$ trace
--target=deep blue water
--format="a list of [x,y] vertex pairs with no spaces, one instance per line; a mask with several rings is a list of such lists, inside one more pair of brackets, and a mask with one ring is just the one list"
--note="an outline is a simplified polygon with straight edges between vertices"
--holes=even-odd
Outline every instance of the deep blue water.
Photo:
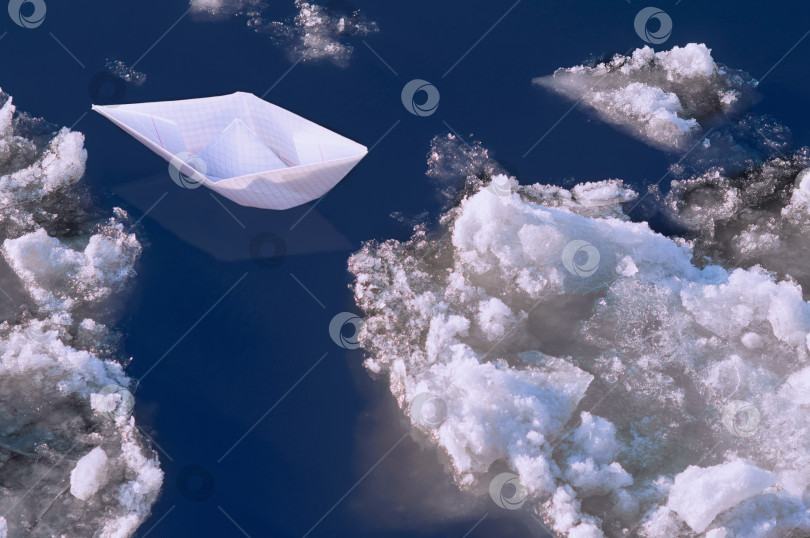
[[[204,189],[183,192],[170,181],[165,162],[93,112],[87,86],[109,57],[133,63],[187,10],[186,0],[115,2],[50,2],[44,25],[27,31],[3,20],[1,85],[21,109],[50,121],[84,131],[89,158],[86,180],[102,207],[124,206],[135,219],[160,200],[141,221],[140,234],[145,247],[122,327],[132,377],[142,378],[137,391],[136,420],[158,445],[166,477],[164,491],[139,536],[241,536],[238,526],[251,536],[302,536],[326,514],[310,536],[462,537],[487,513],[467,537],[528,536],[527,523],[488,508],[452,522],[428,523],[416,509],[455,502],[436,457],[407,438],[361,482],[357,482],[408,430],[383,382],[374,382],[362,369],[363,352],[334,345],[326,329],[333,315],[353,309],[346,258],[366,240],[409,237],[410,230],[390,217],[391,212],[440,214],[441,200],[425,173],[430,139],[451,129],[475,136],[526,183],[619,177],[640,188],[659,179],[674,159],[574,110],[526,159],[521,156],[570,108],[570,104],[531,85],[531,79],[606,53],[623,52],[643,44],[633,30],[634,15],[644,4],[619,0],[595,2],[522,0],[447,76],[442,76],[515,2],[511,0],[416,0],[404,3],[355,0],[353,4],[379,23],[380,32],[365,39],[399,75],[394,75],[359,39],[347,69],[326,62],[298,64],[265,98],[371,147],[399,121],[358,167],[291,230],[311,206],[276,212],[244,208],[220,199],[232,216]],[[185,16],[136,66],[149,76],[145,86],[128,86],[124,102],[179,99],[246,91],[262,95],[291,65],[283,50],[247,28],[243,18],[204,23]],[[810,29],[810,6],[798,2],[680,1],[657,2],[674,20],[673,36],[661,49],[694,41],[707,43],[717,61],[762,76]],[[759,87],[763,97],[755,111],[773,115],[793,130],[797,145],[810,144],[810,37],[788,54]],[[442,95],[438,113],[425,119],[408,114],[399,100],[403,85],[416,77],[435,83]],[[248,246],[254,237],[267,231],[283,238],[288,252],[276,267],[253,263]],[[326,352],[326,356],[227,456],[219,460]],[[269,18],[292,15],[291,1],[277,1],[266,11]]]

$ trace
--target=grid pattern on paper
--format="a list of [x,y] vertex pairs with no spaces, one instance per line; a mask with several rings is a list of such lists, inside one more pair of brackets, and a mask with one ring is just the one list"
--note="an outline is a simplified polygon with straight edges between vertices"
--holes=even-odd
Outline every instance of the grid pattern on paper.
[[339,182],[363,157],[357,157],[263,173],[240,177],[214,183],[207,185],[211,189],[241,205],[271,209],[288,209],[321,197]]
[[[365,147],[294,114],[246,93],[237,93],[227,96],[170,102],[161,102],[98,108],[99,112],[111,118],[155,152],[168,159],[178,152],[167,148],[164,138],[169,137],[173,148],[177,148],[178,138],[186,151],[197,154],[238,118],[284,161],[286,168],[212,181],[211,177],[203,184],[241,205],[273,209],[284,209],[305,203],[323,195],[342,179],[366,154]],[[153,127],[158,135],[151,134],[143,117],[157,118]],[[179,127],[180,133],[178,137],[175,126]]]
[[240,94],[250,113],[251,121],[250,125],[254,132],[279,155],[290,160],[296,165],[312,164],[355,156],[366,152],[366,148],[321,126],[249,94]]
[[155,144],[174,154],[180,153],[187,150],[180,127],[176,122],[157,116],[126,110],[118,109],[115,113],[116,118]]
[[198,153],[197,157],[205,163],[206,169],[205,174],[213,180],[236,177],[285,168],[284,162],[247,127],[240,119],[236,119],[210,143]]

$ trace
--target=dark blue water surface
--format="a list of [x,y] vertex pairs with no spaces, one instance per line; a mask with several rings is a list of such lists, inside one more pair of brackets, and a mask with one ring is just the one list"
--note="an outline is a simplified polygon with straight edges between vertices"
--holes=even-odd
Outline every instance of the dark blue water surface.
[[[365,38],[398,75],[393,74],[358,38],[347,69],[325,62],[299,64],[275,84],[292,65],[282,48],[247,28],[243,17],[205,23],[184,15],[186,0],[113,2],[49,0],[45,24],[27,31],[3,18],[1,85],[22,111],[83,131],[89,156],[86,181],[102,207],[122,206],[137,220],[151,207],[138,228],[144,251],[122,324],[131,377],[141,378],[137,391],[136,422],[155,440],[166,477],[163,494],[138,536],[302,536],[320,521],[309,536],[501,537],[538,535],[537,525],[486,505],[449,520],[438,516],[460,501],[435,454],[408,438],[396,444],[409,429],[382,380],[373,381],[362,368],[363,350],[342,350],[329,337],[328,326],[334,314],[354,310],[346,258],[366,240],[409,237],[410,229],[390,217],[391,213],[439,215],[443,203],[425,173],[430,139],[451,129],[475,136],[524,183],[621,178],[640,189],[660,179],[674,159],[574,110],[524,159],[523,154],[569,109],[570,104],[531,85],[531,78],[599,56],[644,45],[633,29],[633,17],[645,4],[625,1],[458,0],[393,2],[354,0],[354,5],[379,24],[380,32]],[[260,95],[276,84],[266,99],[373,148],[363,162],[317,205],[276,212],[239,207],[202,189],[183,191],[170,181],[165,162],[100,116],[90,112],[89,82],[110,57],[132,64],[154,45],[135,68],[149,75],[143,87],[128,86],[123,102],[182,99],[246,91]],[[672,38],[658,49],[705,41],[717,61],[762,76],[810,29],[810,6],[803,2],[659,1],[675,22]],[[771,114],[791,128],[799,145],[810,143],[810,37],[789,53],[763,82],[756,112]],[[423,118],[407,113],[400,100],[401,87],[416,77],[435,83],[442,96],[437,114]],[[263,232],[276,234],[287,246],[282,260],[267,246],[258,264],[250,256],[250,241]],[[293,14],[292,0],[274,0],[265,15],[281,19]]]

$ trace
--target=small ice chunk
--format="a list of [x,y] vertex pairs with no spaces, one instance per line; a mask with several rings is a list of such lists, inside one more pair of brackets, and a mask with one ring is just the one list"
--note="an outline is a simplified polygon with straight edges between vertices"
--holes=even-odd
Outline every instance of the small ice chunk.
[[632,476],[627,473],[617,461],[607,465],[601,465],[596,463],[593,458],[589,457],[584,460],[572,461],[570,467],[565,473],[565,477],[571,485],[581,492],[583,496],[603,495],[633,484]]
[[199,11],[205,10],[214,11],[222,8],[224,4],[224,0],[191,0],[190,4],[192,9]]
[[617,267],[617,274],[627,277],[632,277],[638,273],[638,268],[631,256],[626,256],[621,259],[619,264]]
[[668,500],[668,506],[696,532],[703,532],[720,513],[757,494],[775,481],[775,474],[755,466],[738,460],[706,468],[691,466],[676,476]]
[[247,26],[260,34],[269,35],[277,43],[286,47],[291,61],[329,60],[341,67],[346,65],[353,52],[353,48],[345,39],[354,36],[364,36],[378,31],[377,23],[367,18],[358,10],[343,2],[313,2],[302,0],[287,1],[295,7],[295,16],[282,20],[273,20],[264,13],[269,4],[260,0],[190,0],[190,9],[193,15],[216,19],[232,16],[239,16],[247,18]]
[[741,341],[746,348],[753,349],[759,348],[762,344],[762,337],[756,333],[752,332],[747,332],[741,336]]
[[574,432],[572,438],[572,453],[567,460],[568,468],[565,472],[565,476],[569,483],[579,490],[583,496],[602,495],[619,490],[634,483],[632,476],[624,470],[618,462],[612,461],[619,450],[615,425],[606,419],[582,411],[580,425]]
[[581,504],[574,492],[569,486],[562,486],[557,489],[545,505],[554,530],[570,538],[604,538],[602,531],[598,528],[594,519],[581,513]]
[[588,412],[584,411],[580,414],[581,422],[573,434],[572,438],[577,449],[591,457],[598,463],[610,463],[615,457],[619,450],[619,446],[616,439],[616,428],[613,423],[599,416],[595,416]]
[[108,72],[126,82],[131,83],[137,86],[141,86],[146,80],[147,76],[143,73],[136,71],[121,60],[107,59],[105,66]]
[[680,536],[684,528],[675,515],[667,506],[659,506],[649,513],[641,528],[641,535],[647,537],[669,537]]
[[79,499],[86,501],[96,494],[106,481],[107,477],[107,465],[108,459],[106,454],[101,447],[96,447],[91,451],[80,459],[71,473],[71,484],[70,491],[73,496]]
[[511,310],[504,302],[494,297],[479,304],[478,322],[484,332],[489,340],[493,341],[504,336],[507,324],[514,321]]
[[810,406],[810,367],[807,367],[792,374],[788,377],[780,390],[780,394],[786,401],[790,401],[797,405]]
[[699,123],[693,118],[684,119],[680,116],[683,112],[683,105],[676,94],[639,82],[634,82],[620,89],[595,92],[593,96],[593,106],[604,107],[617,123],[632,117],[649,138],[675,139],[683,134],[699,129]]
[[621,180],[603,180],[578,184],[571,189],[571,193],[578,204],[590,207],[608,206],[630,201],[638,195],[631,189],[624,187]]
[[90,237],[84,251],[74,250],[69,244],[51,236],[42,228],[13,239],[7,239],[3,242],[1,252],[7,262],[24,283],[28,291],[39,306],[50,311],[69,310],[84,301],[103,299],[121,288],[134,272],[133,266],[142,249],[134,234],[128,232],[120,222],[102,227],[100,232]]
[[655,54],[664,69],[667,73],[667,77],[671,80],[681,78],[709,77],[714,74],[716,66],[711,55],[711,50],[704,44],[690,43],[682,47],[675,46],[671,50],[659,52]]
[[568,538],[604,538],[604,535],[598,527],[591,523],[582,523],[571,529],[568,534]]
[[358,10],[351,10],[345,14],[317,3],[301,0],[295,0],[295,7],[298,12],[294,19],[283,22],[277,21],[266,27],[278,42],[287,42],[288,54],[291,60],[306,61],[327,59],[339,66],[345,66],[353,52],[353,47],[344,41],[347,36],[364,36],[378,31],[377,23],[368,19]]
[[260,0],[190,0],[190,8],[193,14],[206,14],[212,16],[234,15],[252,9],[260,8]]

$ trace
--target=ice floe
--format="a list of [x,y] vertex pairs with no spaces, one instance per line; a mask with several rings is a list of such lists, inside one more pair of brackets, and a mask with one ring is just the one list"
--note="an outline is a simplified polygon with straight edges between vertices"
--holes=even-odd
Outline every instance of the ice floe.
[[619,127],[649,144],[666,150],[685,151],[700,140],[699,136],[718,116],[729,116],[750,106],[758,82],[745,72],[726,67],[713,61],[710,49],[703,44],[690,43],[682,47],[675,46],[669,51],[655,52],[648,46],[637,49],[627,56],[617,54],[610,59],[592,66],[583,65],[558,69],[553,75],[536,78],[533,82],[578,103],[582,102],[596,112],[601,119]]
[[0,284],[8,298],[21,297],[0,327],[0,499],[0,535],[129,537],[148,516],[164,480],[156,455],[137,429],[129,406],[121,405],[123,400],[131,401],[131,381],[123,371],[115,330],[109,326],[117,292],[132,278],[141,247],[131,229],[125,211],[115,208],[113,218],[102,218],[79,186],[87,157],[81,133],[57,129],[17,112],[10,97],[0,92],[0,233],[1,239]]
[[286,49],[291,62],[327,60],[338,66],[345,67],[353,54],[354,48],[350,43],[348,38],[368,35],[379,30],[376,22],[367,18],[362,12],[353,8],[342,8],[334,2],[327,5],[301,0],[294,0],[295,15],[283,20],[274,20],[266,16],[265,11],[266,5],[259,0],[191,0],[190,5],[194,13],[214,18],[229,16],[242,16],[246,18],[248,27],[259,33],[268,35],[278,44]]
[[[810,516],[801,499],[810,482],[810,425],[806,392],[810,390],[810,308],[791,272],[805,270],[800,258],[786,259],[782,278],[755,264],[741,269],[697,254],[704,246],[655,233],[645,222],[631,222],[623,208],[638,195],[617,179],[581,184],[570,189],[540,184],[520,186],[489,160],[484,148],[463,146],[450,136],[435,140],[428,160],[432,171],[460,171],[466,178],[459,203],[444,214],[438,233],[418,225],[409,241],[369,242],[349,260],[356,302],[366,316],[360,340],[367,353],[366,368],[389,382],[392,392],[418,428],[449,457],[459,487],[477,491],[491,479],[492,469],[507,469],[518,476],[529,497],[525,505],[557,532],[569,536],[776,536],[810,534]],[[413,413],[412,402],[427,393],[442,402],[443,420],[429,429]],[[804,179],[783,199],[785,207],[800,207],[804,198]],[[801,153],[787,166],[780,184],[795,180],[802,160]],[[728,202],[718,189],[719,202],[706,197],[709,215]],[[700,74],[708,71],[705,61],[685,71]],[[687,215],[693,199],[676,211]]]

